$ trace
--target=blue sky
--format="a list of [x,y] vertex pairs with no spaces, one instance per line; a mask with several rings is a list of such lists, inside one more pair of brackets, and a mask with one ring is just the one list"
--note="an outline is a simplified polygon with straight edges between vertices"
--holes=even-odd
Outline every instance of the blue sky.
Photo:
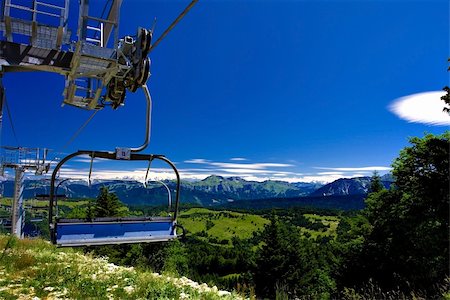
[[[448,129],[450,116],[440,115],[440,107],[435,105],[438,93],[407,97],[407,105],[393,104],[399,98],[426,92],[439,91],[448,84],[447,61],[449,54],[449,1],[375,1],[365,0],[343,1],[200,1],[150,55],[152,61],[151,76],[148,83],[153,99],[152,135],[150,145],[145,152],[163,154],[177,163],[185,179],[200,179],[211,174],[238,176],[254,180],[275,179],[291,181],[330,181],[338,178],[371,174],[374,168],[385,174],[400,150],[408,144],[408,137],[421,136],[426,132],[439,134]],[[68,106],[61,107],[64,80],[61,75],[40,73],[5,74],[3,79],[20,146],[47,147],[59,151],[91,113]],[[125,106],[115,111],[107,108],[99,112],[72,144],[62,152],[69,153],[79,149],[112,150],[117,146],[137,146],[143,142],[145,96],[139,91],[134,94],[128,92]],[[190,1],[147,1],[125,0],[122,6],[120,35],[135,34],[137,26],[152,27],[154,17],[158,20],[155,34],[157,38]],[[100,161],[94,167],[94,176],[141,178],[147,165]],[[66,176],[87,176],[88,163],[81,161],[69,164]],[[17,145],[6,118],[2,130],[2,145]],[[156,165],[155,175],[165,179],[165,170]],[[419,120],[416,113],[429,116],[423,120]],[[441,117],[440,125],[430,123]]]

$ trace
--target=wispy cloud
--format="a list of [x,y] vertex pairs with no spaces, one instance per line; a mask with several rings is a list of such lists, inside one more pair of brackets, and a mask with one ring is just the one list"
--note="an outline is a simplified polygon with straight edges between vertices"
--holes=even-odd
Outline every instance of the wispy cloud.
[[[69,161],[73,162],[86,163],[91,163],[91,158],[89,157],[78,157],[73,159]],[[100,158],[95,158],[93,163],[104,162],[108,161],[108,159]]]
[[209,173],[211,175],[218,175],[226,177],[238,176],[247,180],[253,180],[258,179],[259,182],[274,177],[277,173],[277,177],[293,175],[294,174],[285,168],[290,168],[296,166],[292,164],[270,162],[248,163],[246,158],[242,158],[236,157],[236,158],[229,159],[235,162],[221,162],[213,161],[201,158],[192,159],[184,161],[184,163],[201,165],[204,168],[188,169],[184,170],[193,170],[195,174],[201,173],[205,175]]
[[197,164],[207,164],[211,161],[209,161],[205,159],[199,158],[194,158],[196,159],[185,160],[184,163]]
[[[326,170],[330,170],[336,172],[352,172],[371,171],[388,171],[392,169],[391,167],[379,166],[371,166],[367,167],[314,167],[314,169]],[[323,175],[326,172],[322,172]]]
[[396,99],[389,105],[388,109],[400,118],[410,122],[421,123],[431,125],[450,125],[450,117],[448,113],[443,112],[444,103],[440,98],[446,93],[442,91],[433,91],[429,92],[426,92],[410,95]]
[[294,166],[293,164],[277,163],[236,163],[218,162],[214,162],[209,160],[203,159],[193,159],[184,161],[185,163],[194,164],[205,164],[213,167],[228,168],[235,168],[239,169],[243,168],[248,169],[264,169],[274,167],[276,168],[281,167],[281,168],[286,167],[290,167]]
[[[381,171],[388,171],[392,168],[381,166],[353,167],[313,167],[317,172],[300,172],[294,163],[265,162],[249,163],[245,161],[223,162],[214,161],[202,158],[197,158],[183,161],[185,165],[181,164],[178,168],[180,175],[183,180],[201,180],[211,175],[216,175],[226,177],[232,177],[237,176],[249,181],[257,181],[274,180],[290,182],[316,182],[327,183],[340,178],[347,178],[370,175],[374,170]],[[127,165],[126,168],[117,169],[112,165],[103,164],[96,165],[91,176],[91,180],[134,180],[142,182],[144,181],[147,168],[142,166],[135,166]],[[60,170],[60,178],[82,179],[87,181],[89,172],[89,165],[84,163],[90,161],[89,158],[80,157],[72,164],[68,164]],[[147,180],[155,180],[176,179],[172,169],[156,165],[151,168]]]
[[341,175],[345,174],[342,172],[331,171],[327,172],[318,172],[317,174],[322,176],[323,175]]
[[235,157],[230,159],[232,161],[247,161],[247,159],[245,158],[239,157]]

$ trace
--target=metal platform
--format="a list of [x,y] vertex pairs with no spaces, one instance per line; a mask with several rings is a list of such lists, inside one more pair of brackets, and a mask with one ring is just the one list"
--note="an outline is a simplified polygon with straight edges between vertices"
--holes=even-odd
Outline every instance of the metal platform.
[[79,219],[59,219],[56,226],[56,244],[61,247],[69,247],[99,245],[122,244],[168,241],[176,238],[176,222],[170,217],[156,217],[152,218],[97,218],[91,221]]

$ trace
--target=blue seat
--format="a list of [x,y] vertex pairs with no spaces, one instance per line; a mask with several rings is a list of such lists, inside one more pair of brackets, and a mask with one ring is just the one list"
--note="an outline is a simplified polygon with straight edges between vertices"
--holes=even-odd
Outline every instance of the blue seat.
[[91,221],[80,219],[60,219],[56,224],[56,245],[63,247],[84,246],[97,245],[120,244],[139,243],[167,241],[177,238],[175,227],[177,222],[170,217],[155,217],[153,218],[147,217],[145,218],[96,218]]

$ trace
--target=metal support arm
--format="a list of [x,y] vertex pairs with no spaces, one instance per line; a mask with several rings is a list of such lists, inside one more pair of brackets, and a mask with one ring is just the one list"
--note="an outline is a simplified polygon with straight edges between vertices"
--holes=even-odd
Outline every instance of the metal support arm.
[[148,88],[146,84],[142,85],[142,88],[146,97],[147,104],[146,115],[146,127],[145,138],[144,142],[141,146],[134,148],[130,148],[131,152],[139,152],[145,149],[148,145],[150,140],[151,132],[151,119],[152,105],[152,101],[150,93]]

